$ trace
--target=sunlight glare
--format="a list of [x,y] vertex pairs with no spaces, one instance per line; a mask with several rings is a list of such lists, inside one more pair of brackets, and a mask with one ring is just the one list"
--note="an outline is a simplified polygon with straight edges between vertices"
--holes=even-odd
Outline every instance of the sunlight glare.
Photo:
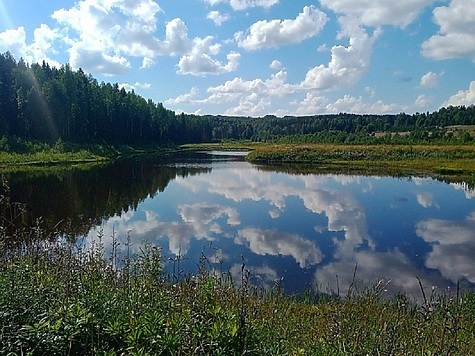
[[[12,22],[7,12],[7,10],[3,0],[0,0],[0,18],[1,22],[0,23],[4,26],[1,26],[5,28],[2,30],[11,29],[13,26]],[[0,30],[1,31],[2,31],[1,27]]]

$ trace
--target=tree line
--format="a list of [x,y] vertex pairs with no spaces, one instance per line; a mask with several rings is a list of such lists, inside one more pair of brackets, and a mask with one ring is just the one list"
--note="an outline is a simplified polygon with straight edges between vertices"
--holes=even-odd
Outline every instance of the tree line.
[[48,142],[55,142],[59,139],[66,141],[84,143],[104,142],[114,144],[141,144],[192,143],[233,140],[302,142],[361,143],[395,142],[399,143],[430,142],[468,142],[473,140],[468,132],[451,133],[446,130],[449,125],[475,125],[475,106],[447,107],[432,113],[424,113],[388,115],[362,115],[342,113],[338,114],[297,117],[292,116],[280,117],[269,115],[260,118],[178,114],[151,100],[147,100],[132,91],[128,92],[117,84],[99,82],[93,77],[84,73],[82,69],[74,70],[67,64],[57,68],[45,63],[28,65],[22,58],[18,61],[8,52],[0,55],[0,137],[11,137]]

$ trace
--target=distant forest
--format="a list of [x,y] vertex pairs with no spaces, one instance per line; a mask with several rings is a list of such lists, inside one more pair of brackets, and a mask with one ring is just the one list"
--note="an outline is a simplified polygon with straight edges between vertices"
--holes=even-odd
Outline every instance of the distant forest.
[[433,113],[398,114],[394,115],[350,114],[345,113],[299,117],[277,117],[270,115],[260,118],[178,114],[159,103],[144,99],[133,91],[128,92],[117,84],[99,82],[90,75],[85,74],[82,69],[74,70],[67,64],[60,68],[52,67],[47,63],[28,65],[22,58],[18,61],[8,52],[0,55],[0,137],[14,137],[29,140],[36,140],[53,143],[60,139],[64,141],[81,143],[142,144],[194,143],[230,140],[329,143],[417,143],[432,142],[457,143],[474,141],[469,128],[465,129],[464,125],[475,125],[475,105],[443,108]]

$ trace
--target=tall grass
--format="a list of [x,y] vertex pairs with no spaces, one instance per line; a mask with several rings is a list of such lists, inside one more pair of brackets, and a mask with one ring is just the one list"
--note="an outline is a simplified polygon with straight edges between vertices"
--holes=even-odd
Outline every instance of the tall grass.
[[[88,249],[60,235],[44,237],[40,224],[34,229],[22,229],[16,215],[4,214],[0,236],[0,354],[5,355],[214,355],[379,355],[443,355],[470,354],[475,348],[475,294],[457,290],[451,293],[423,295],[423,303],[416,303],[403,293],[389,299],[383,298],[385,283],[381,281],[357,291],[351,284],[346,297],[341,298],[337,295],[308,293],[286,296],[279,285],[269,291],[250,284],[251,274],[243,261],[239,276],[215,272],[204,255],[198,262],[199,270],[196,275],[182,274],[179,267],[171,274],[167,274],[160,247],[149,244],[131,246],[128,236],[122,237],[124,250],[119,252],[119,237],[114,237],[111,250],[104,247],[102,233]],[[8,197],[3,197],[2,208],[4,212],[11,208]]]

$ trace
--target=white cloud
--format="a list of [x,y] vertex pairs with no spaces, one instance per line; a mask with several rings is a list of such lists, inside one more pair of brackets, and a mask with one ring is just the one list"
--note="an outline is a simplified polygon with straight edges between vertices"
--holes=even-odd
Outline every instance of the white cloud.
[[270,65],[269,67],[272,69],[276,70],[280,70],[282,68],[282,64],[281,62],[277,60],[273,60]]
[[42,62],[43,60],[51,65],[59,68],[62,65],[49,57],[50,53],[54,54],[54,42],[60,37],[58,31],[59,30],[49,28],[46,24],[40,24],[42,25],[34,30],[34,40],[29,46],[26,42],[26,33],[24,27],[20,27],[15,30],[7,30],[0,33],[0,53],[9,51],[16,59],[22,57],[26,62],[31,63]]
[[370,113],[375,114],[380,114],[393,113],[399,111],[399,106],[395,104],[388,104],[380,100],[372,102],[365,102],[361,96],[356,98],[350,95],[344,95],[343,97],[331,102],[327,97],[318,95],[314,92],[309,92],[302,101],[295,101],[290,104],[297,106],[296,113],[298,115],[313,115],[323,113],[335,113],[346,112],[364,114]]
[[130,92],[130,91],[138,89],[148,89],[152,86],[150,85],[152,84],[148,83],[135,82],[134,84],[126,83],[121,83],[119,84],[119,88],[124,88],[125,90]]
[[180,95],[175,98],[166,99],[165,104],[170,105],[177,105],[181,104],[192,103],[194,102],[194,98],[198,91],[197,91],[196,87],[192,87],[189,93],[187,93]]
[[361,96],[357,98],[346,94],[343,98],[338,99],[333,103],[331,103],[326,106],[327,112],[333,113],[346,112],[356,113],[363,114],[382,114],[393,113],[398,110],[397,104],[387,104],[380,100],[374,102],[368,103],[364,102]]
[[422,52],[424,56],[439,60],[452,58],[465,57],[471,58],[475,63],[475,8],[472,0],[452,0],[448,6],[437,7],[433,10],[434,20],[440,27],[440,31],[422,44]]
[[70,61],[73,67],[81,67],[87,71],[106,74],[115,74],[122,73],[130,67],[130,62],[123,56],[143,57],[142,68],[147,68],[153,65],[155,56],[164,56],[183,55],[192,49],[193,43],[188,37],[188,30],[183,20],[176,18],[168,22],[165,27],[165,37],[162,41],[154,36],[157,30],[157,14],[162,11],[158,4],[150,0],[128,1],[124,0],[108,2],[96,0],[82,0],[70,9],[61,9],[54,12],[52,17],[69,32],[69,38],[65,38],[65,42],[71,46],[70,53]]
[[286,81],[287,76],[287,72],[283,71],[279,71],[266,80],[256,79],[250,81],[246,81],[241,78],[234,78],[233,80],[225,82],[223,85],[208,88],[208,92],[212,94],[206,101],[212,102],[216,101],[216,97],[226,96],[230,99],[235,99],[239,98],[239,104],[228,109],[225,114],[228,115],[235,115],[256,116],[261,115],[266,112],[271,103],[271,97],[282,97],[291,94],[295,91],[294,87]]
[[451,186],[456,190],[463,190],[465,194],[466,199],[474,199],[475,197],[475,189],[474,189],[470,187],[464,182],[462,183],[450,183]]
[[431,88],[436,86],[438,81],[439,75],[436,73],[430,71],[421,77],[420,82],[420,86],[424,88]]
[[152,58],[146,57],[144,57],[142,63],[141,69],[144,69],[152,67],[155,63],[155,62]]
[[279,3],[279,0],[205,0],[209,5],[213,6],[220,3],[227,3],[235,10],[243,10],[254,7],[258,7],[269,8]]
[[192,46],[192,42],[188,38],[188,31],[186,25],[183,20],[176,18],[166,24],[166,34],[164,42],[158,42],[156,49],[158,55],[167,55],[165,54],[176,55],[186,53]]
[[287,72],[283,71],[279,71],[278,73],[272,74],[270,78],[264,81],[260,79],[255,79],[251,81],[246,81],[241,78],[234,78],[233,80],[225,82],[224,84],[216,87],[212,87],[208,89],[208,92],[213,93],[223,92],[228,93],[239,93],[244,94],[255,93],[273,95],[282,96],[292,92],[294,90],[291,85],[286,82]]
[[26,33],[24,27],[20,27],[15,30],[7,30],[0,33],[0,52],[2,53],[8,51],[15,57],[20,57],[25,56],[27,50],[26,41]]
[[259,21],[255,23],[248,29],[246,34],[241,32],[236,34],[235,37],[239,46],[248,50],[257,50],[266,47],[278,47],[285,44],[298,43],[314,36],[321,31],[327,21],[327,15],[313,6],[305,6],[302,13],[299,14],[295,20],[283,20]]
[[365,30],[359,26],[354,21],[340,17],[340,22],[342,29],[340,33],[340,37],[349,37],[349,46],[347,47],[340,45],[333,46],[331,50],[331,59],[328,66],[320,65],[313,68],[308,71],[304,80],[300,85],[302,88],[322,90],[331,90],[343,88],[350,86],[357,82],[369,68],[373,42],[379,33],[377,32],[370,37]]
[[320,0],[320,3],[335,12],[356,18],[363,25],[371,26],[392,25],[404,27],[411,23],[424,8],[433,2],[433,0],[412,0],[390,1],[347,0]]
[[475,80],[470,83],[469,89],[465,91],[461,90],[456,94],[450,97],[443,105],[444,106],[462,106],[462,105],[466,106],[475,105]]
[[430,101],[426,95],[420,94],[416,99],[414,103],[414,105],[416,108],[423,109],[428,107],[430,103]]
[[70,50],[70,63],[73,68],[80,68],[80,67],[88,72],[95,72],[107,75],[115,75],[126,72],[131,66],[129,62],[125,57],[116,55],[110,55],[100,50],[95,49],[91,49],[84,43],[77,42]]
[[[160,39],[155,36],[157,29],[157,14],[163,11],[153,0],[142,0],[133,2],[124,0],[109,2],[94,0],[85,0],[78,3],[72,8],[68,10],[62,9],[55,12],[52,17],[67,28],[75,30],[77,37],[70,39],[73,43],[70,52],[70,62],[74,68],[82,67],[85,71],[107,74],[121,74],[130,68],[130,61],[124,56],[143,57],[141,68],[148,68],[154,64],[154,58],[158,56],[181,56],[177,66],[179,74],[188,74],[200,76],[225,73],[235,71],[239,64],[240,54],[235,52],[228,53],[226,57],[227,62],[223,63],[212,57],[219,53],[220,45],[212,42],[214,37],[197,38],[190,40],[188,36],[188,29],[184,21],[179,18],[174,18],[165,25],[165,39]],[[211,12],[211,18],[220,23],[226,19],[217,12]]]
[[214,75],[235,71],[239,67],[240,54],[235,52],[230,52],[227,56],[227,63],[223,63],[211,57],[211,55],[215,55],[219,53],[220,45],[212,43],[213,37],[210,36],[203,39],[195,38],[193,48],[191,52],[183,56],[178,63],[178,73],[183,74],[189,74],[197,76]]
[[[78,3],[70,9],[61,9],[54,12],[52,18],[69,30],[74,30],[78,36],[66,39],[73,44],[70,50],[70,61],[72,66],[76,68],[81,67],[87,71],[108,74],[116,74],[124,72],[130,67],[130,62],[120,54],[120,36],[129,34],[124,29],[133,25],[130,21],[133,14],[136,19],[137,23],[150,23],[150,13],[141,18],[138,10],[146,1],[137,1],[135,9],[126,6],[124,2],[106,3],[102,1],[86,0]],[[69,35],[73,36],[73,31],[68,31]],[[149,7],[150,12],[156,13]],[[131,48],[135,47],[131,41]],[[126,15],[125,20],[122,15]]]
[[229,15],[225,14],[222,14],[218,11],[210,11],[207,16],[208,19],[212,20],[215,24],[215,25],[219,27],[220,26],[226,21],[227,21],[230,19]]

